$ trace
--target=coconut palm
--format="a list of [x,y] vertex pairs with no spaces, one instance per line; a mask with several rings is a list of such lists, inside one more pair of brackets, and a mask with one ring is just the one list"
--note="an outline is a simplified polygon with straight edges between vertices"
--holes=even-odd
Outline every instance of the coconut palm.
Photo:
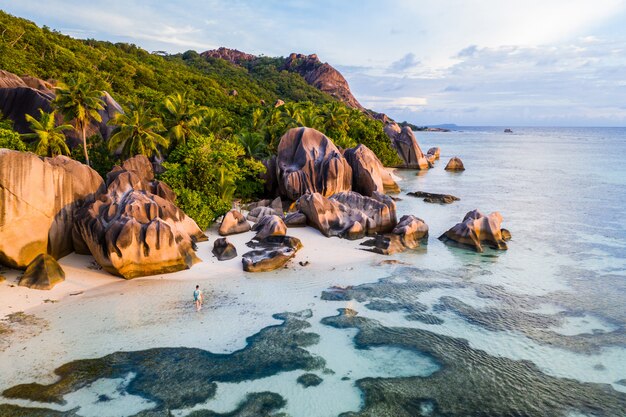
[[89,165],[89,158],[87,148],[86,128],[91,121],[101,122],[102,118],[99,111],[104,109],[104,103],[102,99],[103,92],[94,88],[88,81],[82,73],[76,77],[70,77],[66,82],[59,85],[56,89],[56,97],[54,101],[55,107],[62,112],[66,121],[72,120],[76,131],[80,132],[83,143],[83,147],[86,164]]
[[267,147],[265,143],[261,134],[259,133],[247,131],[242,131],[235,136],[239,143],[241,144],[245,151],[247,156],[255,158],[260,159],[267,156]]
[[121,154],[125,158],[140,154],[150,157],[159,153],[159,147],[165,148],[170,144],[168,140],[158,133],[163,130],[163,126],[159,118],[154,115],[150,109],[147,109],[142,103],[136,103],[131,106],[128,112],[124,113],[118,113],[109,123],[115,125],[116,127],[109,141],[109,150],[114,151],[122,146]]
[[322,116],[324,120],[324,128],[328,133],[335,132],[345,131],[348,129],[349,113],[348,109],[341,103],[337,102],[333,102],[326,105],[322,113]]
[[224,138],[231,134],[232,128],[230,124],[230,120],[224,110],[216,108],[209,108],[205,119],[203,127],[207,129],[211,133],[220,138]]
[[227,171],[223,166],[219,168],[217,174],[217,182],[216,186],[218,195],[222,201],[231,201],[234,194],[236,190],[235,182],[231,175]]
[[161,111],[167,135],[171,143],[176,144],[185,144],[188,138],[196,134],[198,130],[205,120],[208,114],[208,108],[204,106],[196,106],[187,98],[186,93],[175,93],[165,98],[162,104]]
[[38,120],[26,113],[25,117],[33,133],[22,134],[22,137],[29,139],[35,139],[32,145],[35,153],[41,156],[53,157],[59,155],[70,155],[70,150],[66,143],[66,138],[63,131],[73,129],[73,126],[67,124],[57,125],[55,119],[55,110],[49,113],[45,112],[41,109],[39,109],[40,116]]

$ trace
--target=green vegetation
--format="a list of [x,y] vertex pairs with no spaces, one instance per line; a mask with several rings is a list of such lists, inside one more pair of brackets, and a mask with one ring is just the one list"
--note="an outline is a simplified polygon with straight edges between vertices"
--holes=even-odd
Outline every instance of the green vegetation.
[[41,156],[53,157],[59,155],[70,155],[70,150],[66,143],[66,139],[64,131],[72,129],[72,126],[67,124],[57,125],[55,118],[55,110],[49,113],[45,112],[41,109],[39,109],[40,116],[39,120],[27,114],[26,119],[29,123],[33,133],[23,134],[22,137],[35,140],[32,145],[35,153]]
[[[346,106],[308,84],[300,75],[282,69],[286,59],[259,57],[238,66],[224,60],[205,57],[194,51],[174,55],[152,54],[132,44],[74,39],[46,27],[40,28],[31,22],[0,11],[0,68],[21,75],[25,74],[48,80],[62,80],[53,106],[68,120],[72,120],[83,141],[83,150],[72,149],[72,157],[88,163],[104,176],[120,158],[140,154],[163,157],[165,172],[159,176],[178,194],[177,204],[203,227],[230,208],[232,198],[251,199],[263,191],[260,175],[265,169],[260,159],[273,155],[282,136],[289,128],[300,126],[313,127],[325,133],[339,146],[345,148],[361,143],[373,150],[385,165],[397,165],[399,160],[383,130],[382,123]],[[112,122],[117,128],[108,144],[97,135],[86,139],[85,126],[90,120],[99,120],[103,90],[108,92],[125,108],[125,114],[116,116]],[[22,143],[0,126],[0,146],[18,148]],[[287,103],[276,108],[272,105],[279,98]]]
[[23,152],[28,150],[27,146],[22,140],[19,134],[13,130],[12,123],[8,120],[6,120],[0,117],[0,148],[4,148],[12,150],[22,151]]

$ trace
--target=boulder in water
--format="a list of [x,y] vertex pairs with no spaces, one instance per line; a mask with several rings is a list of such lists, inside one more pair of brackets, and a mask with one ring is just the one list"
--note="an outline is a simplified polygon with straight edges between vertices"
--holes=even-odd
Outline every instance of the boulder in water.
[[421,241],[427,239],[428,235],[428,227],[424,221],[412,215],[405,215],[400,220],[391,233],[379,234],[372,239],[362,243],[362,245],[370,247],[370,251],[386,255],[389,255],[402,252],[408,249],[413,249],[419,247]]
[[237,210],[232,209],[225,214],[219,229],[218,232],[221,236],[226,236],[234,234],[244,233],[251,230],[251,226],[243,215]]
[[457,157],[452,157],[449,161],[445,168],[445,170],[452,171],[464,171],[465,169],[463,163],[461,159]]
[[483,252],[483,243],[494,249],[503,250],[507,250],[507,245],[504,240],[510,240],[510,232],[505,229],[501,229],[502,217],[499,212],[494,212],[486,216],[477,210],[473,210],[466,214],[461,223],[457,224],[438,238],[445,243],[453,244],[474,249],[478,252]]
[[407,126],[401,128],[396,122],[390,122],[385,127],[385,132],[390,139],[393,145],[403,162],[402,167],[406,168],[424,170],[430,168],[430,164],[419,146],[412,130]]
[[26,270],[20,279],[19,286],[25,286],[33,289],[46,290],[50,290],[57,284],[65,280],[65,273],[55,258],[47,254],[40,254],[29,264]]
[[446,204],[450,204],[461,199],[452,195],[432,193],[417,191],[415,192],[410,192],[406,194],[414,197],[423,198],[423,202],[433,203]]
[[440,159],[440,148],[438,147],[432,147],[427,151],[427,155],[433,155],[436,160]]

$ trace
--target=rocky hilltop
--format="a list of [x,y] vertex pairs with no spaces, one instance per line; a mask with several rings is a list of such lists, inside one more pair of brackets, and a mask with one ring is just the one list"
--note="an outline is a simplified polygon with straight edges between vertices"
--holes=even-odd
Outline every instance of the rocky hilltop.
[[[321,62],[316,54],[307,55],[291,53],[280,69],[296,73],[303,77],[308,84],[344,103],[350,107],[362,110],[365,110],[353,95],[347,82],[341,73],[329,64]],[[200,55],[206,58],[217,58],[225,60],[236,65],[245,65],[246,62],[251,62],[257,59],[257,56],[245,53],[235,49],[220,47],[220,48],[203,52]]]
[[350,107],[365,110],[356,99],[353,95],[346,80],[340,72],[327,63],[322,63],[316,54],[307,55],[292,53],[287,59],[283,67],[283,69],[300,74],[307,82],[307,83],[341,101]]

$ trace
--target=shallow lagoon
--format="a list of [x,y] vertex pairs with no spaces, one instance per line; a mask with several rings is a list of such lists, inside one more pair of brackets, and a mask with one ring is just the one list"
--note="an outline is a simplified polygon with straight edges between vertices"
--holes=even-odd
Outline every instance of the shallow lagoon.
[[[51,371],[66,362],[30,369],[27,362],[0,365],[3,375],[11,375],[0,384],[5,393],[3,414],[16,415],[91,415],[252,415],[333,416],[343,413],[370,415],[433,415],[626,416],[626,212],[623,199],[626,194],[626,129],[583,129],[513,128],[515,134],[504,134],[500,128],[471,128],[461,132],[416,134],[423,149],[440,145],[443,155],[435,168],[427,172],[400,171],[402,191],[397,213],[418,215],[431,227],[428,246],[388,258],[378,255],[349,262],[354,249],[345,249],[346,263],[333,268],[296,267],[270,274],[205,279],[201,284],[212,296],[199,316],[180,297],[201,268],[185,271],[184,280],[139,280],[121,283],[104,294],[40,310],[53,328],[28,345],[60,343],[73,359],[94,359],[66,364],[59,379]],[[443,245],[436,237],[476,207],[485,212],[500,210],[513,237],[506,252],[485,251],[483,255]],[[416,190],[454,194],[462,200],[450,205],[427,204],[404,193]],[[461,156],[467,169],[460,174],[442,170],[451,156]],[[309,372],[323,379],[318,386],[305,387],[296,380]],[[86,314],[105,323],[84,329]],[[129,301],[119,302],[119,293],[138,294]],[[148,312],[138,312],[133,303],[149,306]],[[58,335],[56,321],[65,323],[63,336]],[[384,259],[398,260],[397,264],[379,264]],[[26,412],[18,407],[44,407]]]

